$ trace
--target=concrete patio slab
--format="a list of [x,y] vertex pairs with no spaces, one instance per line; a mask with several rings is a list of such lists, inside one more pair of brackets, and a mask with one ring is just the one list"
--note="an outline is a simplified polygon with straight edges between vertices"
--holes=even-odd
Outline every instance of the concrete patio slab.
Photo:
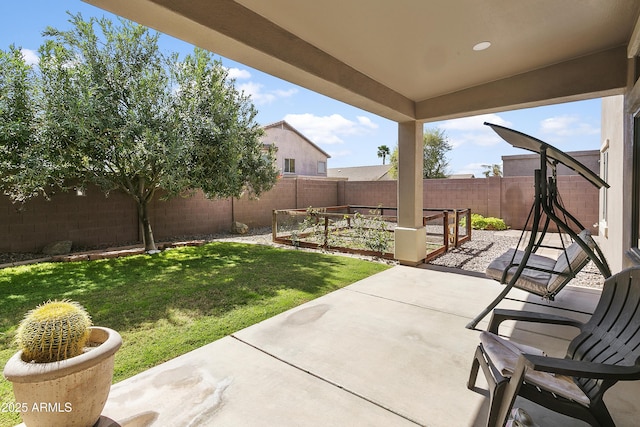
[[[478,331],[465,329],[465,325],[500,291],[500,285],[487,279],[426,269],[397,266],[250,327],[114,385],[100,423],[100,427],[177,426],[467,426],[480,427],[486,424],[487,404],[486,384],[480,373],[475,391],[467,390],[466,385],[474,350],[478,343]],[[617,384],[608,392],[606,400],[618,426],[634,426],[639,408],[640,383]],[[502,333],[542,348],[553,355],[561,355],[571,337],[571,332],[549,327],[542,331],[512,325],[501,329]],[[551,412],[518,398],[516,405],[530,412],[540,427],[578,427],[586,424]],[[581,311],[592,309],[599,296],[594,289],[566,288],[561,302]],[[541,310],[558,310],[548,306],[534,304],[524,292],[521,300],[505,300],[500,306]],[[567,312],[572,316],[586,317],[581,313]]]
[[[477,332],[464,330],[466,319],[456,315],[423,308],[344,289],[290,313],[265,321],[261,328],[246,329],[234,335],[242,341],[259,348],[303,370],[325,379],[421,425],[472,425],[485,400],[483,396],[471,393],[464,399],[460,399],[460,386],[466,383],[470,358],[477,344]],[[457,329],[461,334],[449,334],[448,329]]]
[[329,383],[301,371],[231,337],[226,337],[115,385],[112,390],[103,415],[118,423],[104,421],[100,426],[136,427],[141,426],[250,426],[271,425],[275,426],[314,425],[336,426],[345,425],[415,425],[411,422],[400,419],[395,415]]

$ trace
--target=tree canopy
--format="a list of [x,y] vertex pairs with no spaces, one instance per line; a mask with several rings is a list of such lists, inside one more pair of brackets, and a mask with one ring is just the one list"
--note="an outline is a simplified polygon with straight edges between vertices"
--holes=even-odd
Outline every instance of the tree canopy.
[[[210,53],[197,48],[183,59],[174,53],[166,54],[159,50],[157,34],[144,27],[122,19],[117,25],[105,18],[86,21],[79,15],[69,15],[73,28],[67,32],[48,27],[44,33],[46,40],[40,48],[39,70],[26,66],[14,47],[0,57],[0,91],[10,92],[14,98],[0,104],[0,114],[10,118],[0,130],[0,171],[2,190],[17,202],[58,187],[93,184],[105,191],[122,190],[136,201],[146,250],[156,249],[146,207],[160,188],[166,198],[201,189],[207,197],[237,197],[245,193],[255,197],[273,187],[277,178],[273,151],[265,148],[261,142],[262,128],[255,120],[257,112],[249,97],[237,91],[225,68]],[[13,155],[16,149],[25,155]]]
[[[444,130],[437,129],[426,129],[423,135],[423,178],[427,179],[434,178],[445,178],[449,175],[447,154],[452,148]],[[398,170],[398,148],[396,147],[393,152],[390,159],[391,168],[390,171],[392,177],[397,178]]]
[[35,100],[36,96],[35,74],[33,69],[24,62],[21,50],[12,45],[7,52],[0,50],[0,190],[12,196],[12,200],[22,202],[45,190],[41,185],[42,180],[40,175],[44,172],[40,166],[45,160],[40,146],[31,143],[35,138],[37,127],[34,120],[36,112]]
[[483,165],[481,166],[485,169],[483,172],[484,176],[487,177],[487,178],[491,176],[498,177],[502,176],[502,169],[500,164],[491,164],[489,165]]

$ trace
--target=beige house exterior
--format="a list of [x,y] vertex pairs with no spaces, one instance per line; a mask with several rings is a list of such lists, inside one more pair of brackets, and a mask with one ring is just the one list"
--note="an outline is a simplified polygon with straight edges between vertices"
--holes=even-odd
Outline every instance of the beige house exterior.
[[454,2],[417,1],[403,2],[359,0],[322,2],[278,0],[218,0],[179,2],[174,0],[84,0],[95,5],[231,59],[398,123],[399,173],[397,182],[399,211],[395,239],[396,259],[413,266],[423,261],[426,235],[422,219],[423,189],[421,154],[424,124],[429,122],[594,98],[618,97],[605,101],[607,116],[603,121],[603,137],[611,165],[606,179],[612,184],[605,204],[608,208],[606,247],[614,272],[629,263],[640,263],[638,237],[640,225],[640,159],[634,156],[639,144],[640,77],[640,2],[634,0],[578,1],[540,0],[533,2],[458,0]]
[[265,146],[275,146],[276,150],[276,164],[280,172],[281,176],[286,177],[301,176],[318,177],[327,177],[327,161],[330,155],[324,151],[292,126],[285,121],[280,121],[263,127],[265,132],[261,140]]
[[602,142],[600,153],[600,175],[611,187],[600,191],[599,242],[613,272],[618,271],[630,265],[640,263],[638,252],[638,228],[639,190],[638,185],[639,173],[635,151],[637,151],[640,134],[634,127],[633,123],[638,121],[637,115],[640,104],[640,96],[637,89],[630,88],[626,95],[603,98],[602,103],[601,136]]

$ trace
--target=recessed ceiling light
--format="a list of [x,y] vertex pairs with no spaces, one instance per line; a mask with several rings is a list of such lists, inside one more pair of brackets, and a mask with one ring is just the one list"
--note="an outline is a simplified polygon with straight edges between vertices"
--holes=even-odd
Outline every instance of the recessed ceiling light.
[[484,42],[477,43],[477,44],[473,46],[473,50],[476,51],[480,51],[488,49],[491,45],[492,44],[488,41],[482,41]]

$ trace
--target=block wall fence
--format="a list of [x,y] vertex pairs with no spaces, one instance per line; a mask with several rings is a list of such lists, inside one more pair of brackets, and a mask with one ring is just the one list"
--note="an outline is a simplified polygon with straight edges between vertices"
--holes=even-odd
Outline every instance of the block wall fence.
[[[188,198],[177,197],[167,201],[162,200],[160,195],[153,200],[150,207],[150,218],[156,241],[217,233],[229,230],[233,221],[243,222],[252,228],[271,226],[273,209],[319,207],[341,205],[371,205],[397,206],[397,181],[365,182],[294,178],[280,180],[272,190],[262,195],[259,200],[250,200],[245,196],[239,199],[207,199],[199,192]],[[122,193],[113,192],[106,198],[97,188],[88,188],[85,196],[78,196],[73,192],[56,194],[48,201],[42,198],[31,200],[23,206],[12,204],[7,197],[0,197],[0,252],[25,252],[38,251],[51,242],[62,240],[72,240],[75,247],[87,247],[132,244],[141,241],[135,203]],[[470,208],[473,213],[502,218],[511,228],[519,229],[523,227],[534,197],[533,177],[492,177],[479,179],[441,179],[424,181],[424,208]],[[566,209],[595,234],[597,230],[592,226],[598,222],[598,190],[580,176],[558,176],[558,187]]]

